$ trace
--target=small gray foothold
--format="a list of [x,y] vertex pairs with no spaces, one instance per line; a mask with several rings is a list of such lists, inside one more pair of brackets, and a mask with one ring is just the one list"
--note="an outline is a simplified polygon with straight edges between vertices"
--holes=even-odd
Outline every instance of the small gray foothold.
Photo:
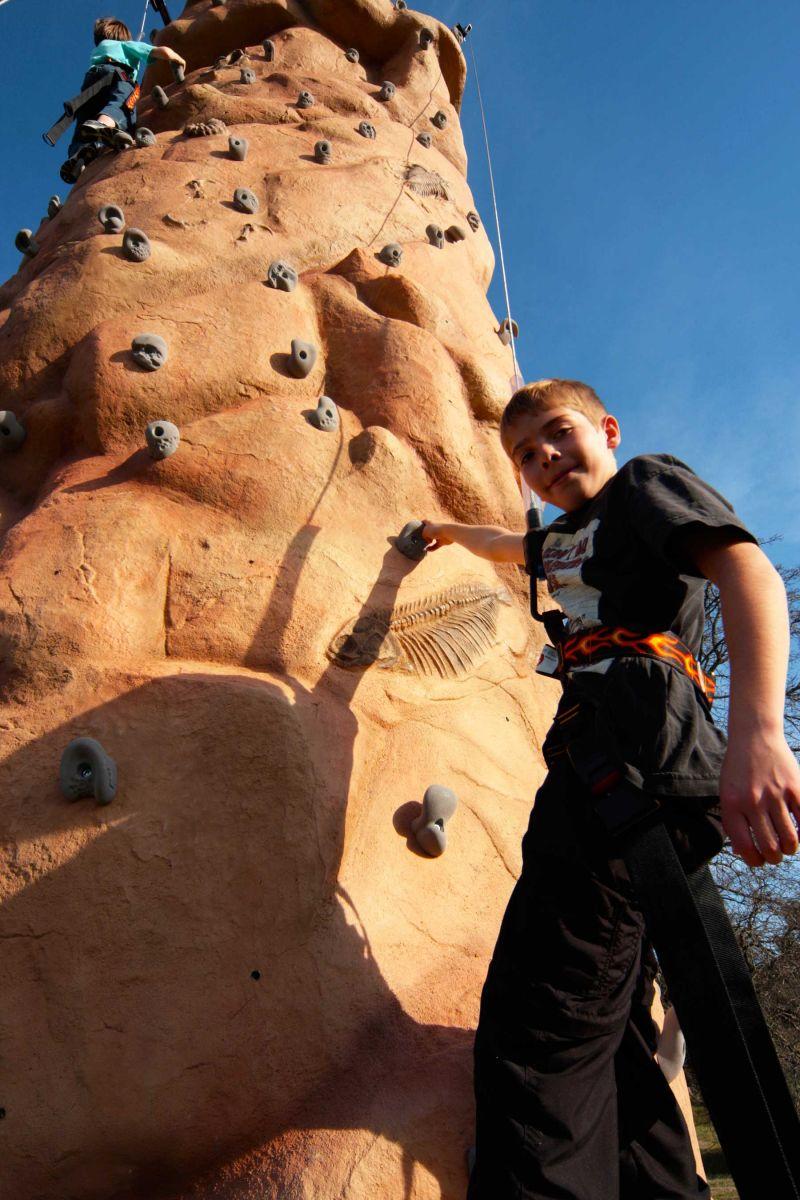
[[247,58],[248,58],[246,50],[242,48],[237,48],[230,52],[228,56],[228,62],[230,65],[234,65],[239,62]]
[[65,797],[71,801],[93,796],[98,805],[108,805],[114,799],[117,789],[117,765],[95,738],[83,737],[72,740],[65,749],[61,757],[59,772],[60,787]]
[[225,5],[225,0],[211,0],[212,7],[221,7]]
[[274,42],[270,39],[265,39],[262,44],[265,60],[270,62],[275,60],[276,50]]
[[291,343],[291,351],[288,370],[295,378],[304,378],[309,375],[317,360],[317,347],[311,343],[298,339],[293,339]]
[[154,371],[160,368],[166,361],[168,357],[168,347],[166,341],[159,335],[152,333],[144,333],[134,337],[131,344],[132,355],[137,364],[149,371]]
[[397,11],[404,11],[407,9],[407,5],[406,0],[395,0],[395,7]]
[[142,262],[149,258],[151,253],[151,245],[147,236],[142,230],[134,228],[128,228],[123,237],[123,253],[128,260],[134,262]]
[[161,86],[157,85],[152,89],[152,96],[155,104],[160,108],[165,109],[169,103],[169,98],[166,92]]
[[304,90],[299,93],[297,103],[297,107],[303,109],[313,106],[316,103],[313,95],[309,90]]
[[438,110],[431,119],[432,122],[438,129],[443,130],[447,125],[448,117],[442,110]]
[[316,143],[314,148],[315,160],[319,163],[325,164],[330,163],[332,156],[332,145],[330,141],[326,140],[321,140]]
[[497,332],[501,341],[505,346],[510,345],[512,338],[517,338],[519,335],[519,328],[517,322],[512,319],[509,323],[509,317],[503,319]]
[[230,136],[228,140],[229,154],[232,159],[239,161],[245,161],[249,146],[248,140],[243,137]]
[[106,233],[121,233],[125,227],[125,218],[122,209],[115,205],[104,205],[98,212],[98,219]]
[[326,396],[322,396],[315,410],[307,418],[310,424],[323,431],[334,431],[339,428],[340,421],[337,407],[333,400]]
[[430,856],[437,857],[443,853],[447,845],[445,826],[456,810],[458,802],[455,793],[449,788],[435,784],[428,787],[424,795],[421,814],[413,821],[411,827],[418,845]]
[[251,85],[256,83],[256,73],[252,68],[244,67],[240,70],[240,83]]
[[358,131],[360,135],[368,139],[374,140],[377,136],[375,127],[370,123],[366,121],[361,121],[358,127]]
[[473,231],[477,231],[481,223],[478,214],[474,211],[467,212],[467,221]]
[[425,148],[430,148],[432,144],[432,135],[426,132],[422,132],[417,135],[417,141]]
[[234,190],[233,201],[234,205],[239,211],[251,214],[256,213],[259,209],[259,201],[255,194],[250,190],[244,187],[240,187]]
[[395,84],[390,81],[384,81],[377,98],[381,101],[389,101],[395,96],[396,90]]
[[465,240],[466,234],[462,227],[455,225],[451,225],[445,232],[445,236],[449,242],[457,242]]
[[173,77],[176,83],[181,84],[185,82],[185,78],[184,67],[180,64],[175,62],[171,62],[170,65]]
[[430,29],[424,28],[420,30],[419,39],[419,44],[422,49],[427,49],[435,42],[435,34]]
[[26,437],[26,431],[24,427],[11,410],[0,411],[0,452],[9,452],[19,449]]
[[157,420],[149,422],[145,430],[145,437],[151,458],[158,460],[163,460],[175,453],[178,447],[180,439],[180,434],[177,426],[170,421]]
[[22,229],[16,234],[15,241],[15,248],[27,257],[32,257],[36,255],[39,249],[38,244],[34,241],[31,229]]
[[269,265],[267,276],[267,285],[275,289],[290,292],[294,290],[298,281],[297,271],[283,260],[275,260]]
[[381,262],[389,266],[396,267],[400,265],[402,261],[403,253],[402,247],[396,243],[390,243],[383,247],[377,256]]
[[355,48],[351,47],[345,52],[345,56],[347,60],[353,63],[358,63],[360,59],[359,51]]
[[420,562],[425,556],[428,549],[428,543],[423,539],[421,531],[425,522],[419,520],[413,520],[405,524],[395,541],[395,548],[409,559]]
[[426,229],[426,233],[431,244],[439,249],[444,248],[445,240],[445,235],[443,230],[438,226],[434,224],[429,224]]
[[52,196],[48,202],[47,211],[47,216],[51,219],[55,217],[62,207],[62,202],[59,196],[57,194]]
[[135,137],[137,147],[142,148],[152,146],[157,143],[156,135],[148,127],[137,127]]

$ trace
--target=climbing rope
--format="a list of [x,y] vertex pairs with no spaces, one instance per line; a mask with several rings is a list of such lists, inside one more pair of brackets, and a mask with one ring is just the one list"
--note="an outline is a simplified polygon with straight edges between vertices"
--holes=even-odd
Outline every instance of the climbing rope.
[[142,42],[150,0],[145,0],[145,4],[137,40]]

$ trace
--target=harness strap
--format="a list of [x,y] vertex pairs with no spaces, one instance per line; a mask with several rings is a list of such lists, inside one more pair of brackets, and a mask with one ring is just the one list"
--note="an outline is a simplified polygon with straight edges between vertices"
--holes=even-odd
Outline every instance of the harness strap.
[[53,146],[71,124],[77,111],[93,97],[108,87],[114,78],[114,73],[111,69],[99,76],[97,80],[84,89],[77,95],[69,100],[63,102],[64,113],[42,136],[46,143]]

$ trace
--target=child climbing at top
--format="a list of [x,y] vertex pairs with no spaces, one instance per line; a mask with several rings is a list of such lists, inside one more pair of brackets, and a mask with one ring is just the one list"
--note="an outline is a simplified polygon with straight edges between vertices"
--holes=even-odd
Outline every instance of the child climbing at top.
[[95,48],[90,57],[90,67],[84,78],[81,90],[85,90],[110,71],[114,74],[107,87],[87,101],[75,116],[75,131],[67,159],[60,169],[61,178],[68,183],[74,183],[85,168],[105,147],[123,149],[133,145],[136,122],[136,104],[140,94],[138,80],[140,70],[152,60],[163,60],[185,68],[185,60],[168,46],[159,47],[133,40],[129,28],[117,18],[105,17],[95,21],[93,33]]
[[[577,714],[584,714],[584,749],[595,744],[642,793],[654,798],[684,870],[692,872],[715,855],[728,835],[733,849],[750,867],[777,863],[798,850],[800,769],[784,737],[783,715],[790,634],[785,591],[780,577],[728,502],[682,462],[666,454],[636,456],[619,469],[614,454],[621,441],[620,425],[589,386],[575,381],[543,380],[518,389],[502,414],[501,440],[520,482],[563,513],[534,539],[507,529],[425,521],[420,531],[430,551],[453,542],[493,562],[526,564],[535,590],[539,567],[565,618],[549,613],[548,630],[559,644],[557,672],[565,690],[542,750],[549,772],[539,790],[522,847],[522,871],[506,910],[482,995],[475,1045],[476,1153],[468,1200],[630,1200],[643,1196],[710,1197],[708,1186],[697,1176],[691,1140],[677,1103],[655,1059],[656,1032],[650,1013],[656,964],[641,906],[623,854],[603,825],[575,743],[564,733]],[[719,588],[731,667],[728,743],[709,712],[713,685],[697,663],[704,623],[704,591],[709,579]]]

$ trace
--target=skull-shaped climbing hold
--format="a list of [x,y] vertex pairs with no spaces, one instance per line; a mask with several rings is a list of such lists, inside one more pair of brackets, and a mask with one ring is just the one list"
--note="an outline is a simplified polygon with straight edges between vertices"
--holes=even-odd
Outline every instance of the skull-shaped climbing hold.
[[378,100],[383,101],[389,101],[395,96],[396,90],[395,84],[390,81],[383,81],[380,91],[378,95]]
[[445,234],[440,226],[433,224],[429,224],[426,229],[426,233],[430,243],[437,248],[444,248],[445,240]]
[[510,345],[512,338],[517,338],[519,335],[519,327],[515,320],[505,317],[497,331],[500,341],[505,345]]
[[116,795],[117,785],[117,765],[98,741],[89,737],[81,737],[70,742],[62,754],[59,771],[59,781],[62,792],[67,799],[72,801],[93,796],[98,805],[109,805]]
[[0,452],[10,452],[20,448],[26,437],[26,430],[11,410],[0,411]]
[[132,355],[137,364],[149,371],[154,371],[160,368],[166,361],[168,357],[168,347],[166,341],[159,335],[152,333],[144,333],[133,337],[131,345]]
[[240,71],[240,83],[251,85],[256,83],[256,73],[252,68],[246,67],[242,67]]
[[345,52],[345,56],[347,60],[353,63],[358,63],[360,59],[359,51],[356,48],[352,47]]
[[233,199],[234,205],[239,211],[250,214],[256,213],[259,209],[259,201],[255,194],[250,190],[243,187],[235,188]]
[[457,242],[465,240],[466,234],[463,228],[456,225],[452,225],[446,229],[445,236],[449,242]]
[[291,343],[291,351],[289,359],[289,371],[295,378],[304,378],[312,371],[317,359],[317,348],[311,343],[298,339],[293,339]]
[[169,98],[166,92],[162,87],[157,85],[153,88],[152,95],[155,105],[163,110],[169,105]]
[[474,232],[477,231],[481,224],[479,216],[476,212],[471,210],[467,214],[467,221],[470,227]]
[[38,244],[34,241],[31,229],[22,229],[15,235],[15,248],[28,257],[32,257],[36,255],[39,249]]
[[229,136],[228,142],[229,156],[236,161],[245,161],[249,147],[249,143],[246,138],[242,137]]
[[154,420],[147,425],[145,431],[145,437],[150,457],[156,460],[163,460],[175,453],[178,447],[180,439],[180,434],[177,426],[171,422],[163,420]]
[[122,209],[115,205],[105,205],[97,212],[98,219],[106,233],[121,233],[125,227],[125,218]]
[[403,255],[402,247],[396,243],[390,243],[383,247],[378,254],[379,260],[388,266],[397,267],[401,264]]
[[426,132],[422,132],[417,135],[417,141],[425,148],[430,148],[432,144],[432,135]]
[[264,53],[264,57],[266,61],[271,62],[275,60],[276,49],[274,42],[268,38],[262,42],[262,46]]
[[340,421],[337,407],[333,400],[323,395],[319,401],[316,409],[308,415],[309,424],[322,431],[334,431],[339,428]]
[[424,28],[420,30],[419,39],[420,47],[424,50],[430,47],[435,42],[435,35],[430,29]]
[[407,9],[407,5],[406,0],[395,0],[395,7],[397,11],[404,11]]
[[458,802],[455,793],[449,788],[435,784],[428,787],[424,795],[421,814],[412,822],[411,828],[417,843],[424,852],[432,857],[440,856],[446,848],[447,844],[445,825],[455,812]]
[[442,110],[438,110],[431,119],[432,123],[439,129],[442,130],[446,128],[447,124],[447,115]]
[[296,270],[283,260],[275,260],[270,264],[267,274],[267,285],[275,289],[290,292],[294,290],[297,285],[298,277]]
[[315,103],[315,99],[312,93],[308,90],[304,90],[299,93],[297,104],[297,108],[304,109],[313,106]]
[[142,230],[135,228],[128,228],[123,237],[123,252],[126,258],[133,262],[142,262],[149,258],[151,253],[151,245],[147,236]]
[[56,194],[49,198],[47,209],[47,216],[51,219],[55,217],[62,207],[62,202],[59,196]]
[[183,84],[185,80],[184,68],[182,64],[172,61],[170,65],[173,77],[176,83]]
[[366,121],[361,121],[358,127],[358,131],[360,135],[368,139],[374,140],[377,136],[375,127],[370,123]]
[[143,148],[155,145],[157,141],[155,134],[147,127],[141,126],[136,129],[135,138],[137,147]]
[[422,536],[423,520],[413,520],[406,523],[394,543],[396,549],[405,556],[414,561],[419,561],[425,557],[428,549],[428,544]]
[[326,140],[320,140],[315,145],[314,150],[315,160],[319,163],[325,164],[330,163],[332,156],[332,145],[330,141]]

